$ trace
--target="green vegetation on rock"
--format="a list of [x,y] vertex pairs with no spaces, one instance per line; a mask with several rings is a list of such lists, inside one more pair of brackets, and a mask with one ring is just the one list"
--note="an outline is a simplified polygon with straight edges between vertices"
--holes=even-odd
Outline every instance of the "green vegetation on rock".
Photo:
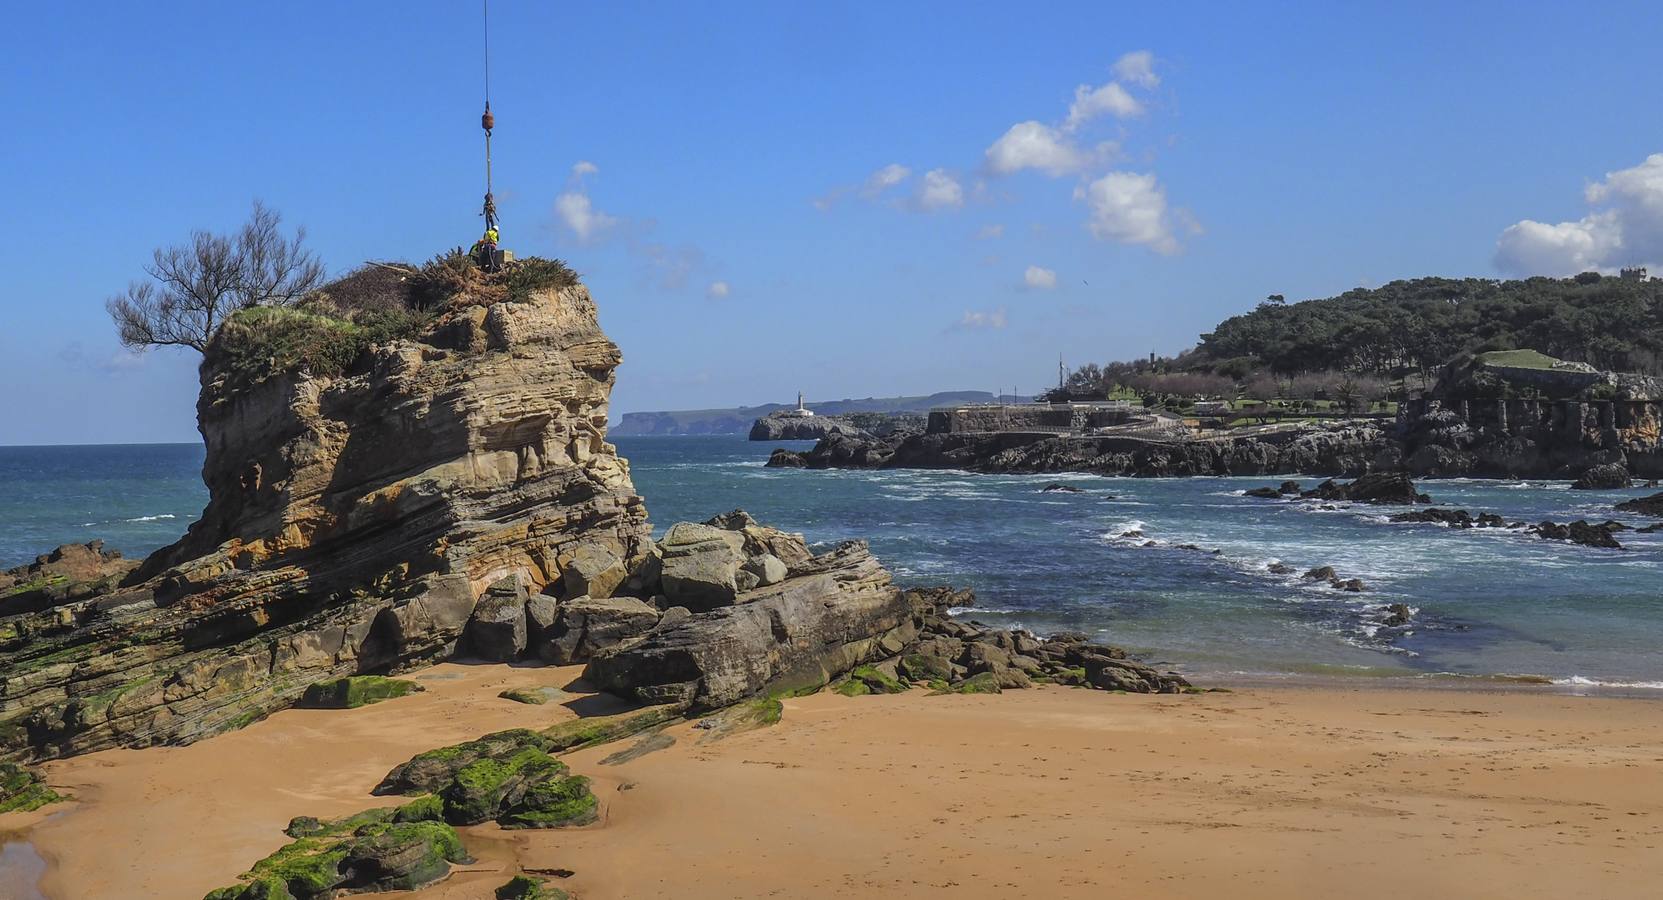
[[543,705],[565,693],[557,688],[545,687],[524,687],[507,689],[499,693],[499,697],[521,703],[532,705]]
[[421,685],[413,681],[382,676],[364,675],[345,677],[313,684],[307,688],[298,705],[309,708],[350,709],[406,695],[424,690]]
[[528,301],[537,290],[577,285],[579,277],[561,261],[531,257],[510,263],[499,273],[486,273],[459,247],[418,267],[401,264],[373,264],[360,268],[306,296],[294,305],[262,305],[239,309],[226,318],[203,352],[209,370],[224,375],[232,388],[254,384],[274,374],[304,370],[317,377],[335,377],[347,372],[364,351],[376,344],[417,337],[449,306]]
[[565,891],[548,884],[545,880],[519,874],[505,884],[497,888],[494,893],[496,900],[568,900],[569,895]]
[[599,802],[589,787],[589,779],[581,776],[566,776],[538,781],[530,786],[519,800],[498,816],[497,821],[503,828],[553,828],[586,824],[595,820]]
[[991,672],[985,672],[971,676],[939,693],[974,694],[997,694],[1002,692],[997,676]]
[[337,891],[413,890],[445,877],[451,863],[465,862],[469,859],[455,830],[447,824],[424,817],[432,806],[420,800],[404,806],[372,809],[326,823],[307,816],[293,820],[286,832],[297,839],[256,863],[242,878],[243,884],[211,891],[205,900],[306,900],[333,897]]
[[0,764],[0,813],[24,811],[31,811],[64,798],[45,784],[35,772],[17,763],[5,762]]
[[511,789],[523,784],[565,776],[567,767],[536,747],[524,747],[506,758],[486,757],[474,760],[458,770],[450,783],[440,793],[445,805],[445,816],[448,821],[459,824],[477,824],[497,817]]
[[607,716],[587,717],[557,724],[541,731],[541,735],[549,741],[548,752],[559,752],[607,743],[677,719],[682,715],[683,707],[668,704]]
[[907,686],[897,679],[870,665],[861,665],[852,670],[848,677],[850,681],[857,681],[864,684],[870,693],[901,693],[907,691]]

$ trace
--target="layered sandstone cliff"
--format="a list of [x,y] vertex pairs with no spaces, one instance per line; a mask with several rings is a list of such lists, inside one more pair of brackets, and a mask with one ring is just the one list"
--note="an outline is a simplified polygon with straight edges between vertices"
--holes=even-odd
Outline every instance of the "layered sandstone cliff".
[[393,671],[454,653],[478,599],[492,585],[513,577],[528,593],[559,592],[575,558],[612,558],[627,580],[655,558],[643,503],[633,490],[627,464],[605,440],[607,405],[619,349],[600,331],[587,289],[573,284],[521,292],[518,298],[453,303],[413,336],[369,347],[338,375],[313,375],[303,366],[244,383],[208,359],[198,414],[207,449],[204,476],[212,497],[200,520],[181,541],[156,553],[112,591],[107,583],[78,591],[56,584],[53,596],[14,590],[0,605],[0,753],[44,757],[108,747],[185,742],[237,726],[288,704],[314,681],[344,674]]

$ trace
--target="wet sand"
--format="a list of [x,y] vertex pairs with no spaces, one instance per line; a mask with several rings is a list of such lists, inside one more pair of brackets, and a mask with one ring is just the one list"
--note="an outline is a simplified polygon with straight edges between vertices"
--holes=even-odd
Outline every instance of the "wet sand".
[[[560,884],[584,900],[671,895],[681,898],[859,896],[1238,897],[1654,897],[1663,860],[1663,701],[1573,696],[1539,690],[1451,690],[1331,686],[1254,686],[1230,693],[1150,697],[1056,688],[983,696],[815,696],[786,701],[785,720],[773,727],[719,738],[685,723],[665,730],[675,745],[615,765],[601,763],[634,740],[569,755],[574,771],[593,777],[603,820],[587,828],[548,832],[462,829],[477,862],[416,896],[477,900],[524,867],[573,870]],[[78,794],[80,803],[23,828],[51,866],[43,882],[47,897],[194,897],[225,883],[286,840],[280,830],[292,815],[341,815],[381,802],[366,793],[388,768],[415,752],[513,725],[539,726],[573,714],[561,706],[528,707],[494,697],[506,685],[566,683],[577,671],[446,665],[422,673],[430,692],[355,711],[287,711],[239,732],[185,748],[103,753],[49,765],[49,780]]]

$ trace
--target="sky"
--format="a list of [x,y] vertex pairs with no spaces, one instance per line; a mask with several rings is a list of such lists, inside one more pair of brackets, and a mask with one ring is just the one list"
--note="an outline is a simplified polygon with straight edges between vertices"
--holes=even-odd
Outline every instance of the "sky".
[[[1421,275],[1501,277],[1663,264],[1663,120],[1656,113],[1663,14],[1655,4],[1547,3],[1214,4],[1008,3],[579,3],[496,0],[490,5],[495,186],[508,250],[565,259],[583,275],[622,354],[612,412],[709,407],[967,390],[1032,392],[1054,382],[1058,366],[1181,351],[1217,322],[1276,292],[1294,301]],[[74,3],[51,10],[6,0],[0,44],[0,351],[0,444],[195,441],[196,352],[121,350],[103,302],[141,276],[153,248],[184,241],[193,229],[233,230],[256,198],[279,211],[336,274],[370,260],[422,260],[477,238],[483,186],[481,16],[478,2]]]

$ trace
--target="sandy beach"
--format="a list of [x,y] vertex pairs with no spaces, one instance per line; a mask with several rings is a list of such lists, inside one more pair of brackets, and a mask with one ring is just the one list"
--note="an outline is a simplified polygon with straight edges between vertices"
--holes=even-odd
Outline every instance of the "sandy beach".
[[[674,744],[623,762],[603,763],[639,738],[568,755],[573,770],[593,778],[603,817],[591,827],[553,832],[505,832],[492,825],[461,830],[477,860],[419,897],[482,898],[522,867],[571,870],[560,885],[585,900],[634,897],[807,897],[841,893],[893,897],[1099,897],[1111,892],[1157,897],[1637,897],[1654,895],[1663,857],[1663,703],[1646,699],[1577,696],[1526,689],[1492,690],[1327,686],[1245,686],[1229,693],[1148,697],[1052,687],[989,696],[815,696],[789,700],[780,725],[720,738],[687,722],[664,730]],[[580,670],[446,664],[419,673],[428,692],[356,711],[284,711],[244,730],[187,747],[98,753],[46,765],[51,783],[76,795],[77,802],[0,820],[0,832],[20,832],[49,864],[40,888],[53,900],[99,896],[193,898],[223,884],[287,840],[280,831],[292,815],[339,815],[384,802],[367,794],[387,769],[416,752],[515,725],[542,726],[575,714],[566,705],[526,706],[495,697],[506,686],[568,684]]]

